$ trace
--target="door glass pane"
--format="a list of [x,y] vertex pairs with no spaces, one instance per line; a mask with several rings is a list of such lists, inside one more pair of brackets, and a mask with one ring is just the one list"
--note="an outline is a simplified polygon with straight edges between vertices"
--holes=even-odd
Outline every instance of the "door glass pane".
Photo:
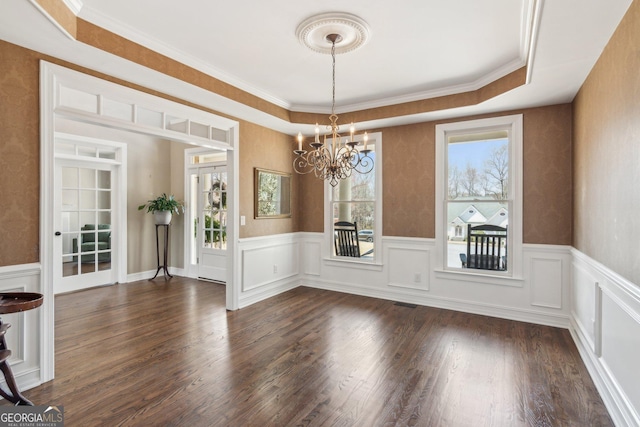
[[80,220],[80,227],[84,226],[85,224],[89,224],[97,222],[96,221],[96,212],[94,211],[82,211],[84,212],[79,212]]
[[111,172],[107,170],[101,170],[84,167],[62,167],[61,211],[62,253],[62,276],[67,277],[111,269],[112,248],[111,243],[112,232],[111,217],[112,208]]
[[110,189],[111,187],[111,172],[109,171],[98,171],[98,188],[103,189]]
[[198,260],[198,225],[199,217],[198,219],[199,209],[194,208],[198,206],[198,175],[193,173],[190,177],[190,190],[188,202],[188,206],[195,207],[188,210],[190,217],[187,223],[192,227],[191,234],[193,237],[190,243],[191,248],[190,255],[190,264],[197,264]]
[[79,199],[79,193],[77,189],[62,189],[62,211],[77,211],[78,207]]
[[96,190],[80,190],[80,205],[81,209],[88,210],[92,210],[96,209]]
[[109,191],[98,191],[97,193],[97,197],[98,209],[103,210],[112,208],[111,207],[111,192]]
[[226,249],[226,221],[227,199],[227,176],[226,172],[220,171],[218,172],[206,173],[201,175],[202,183],[203,209],[202,214],[203,248],[207,248]]
[[62,167],[62,188],[78,188],[78,169],[70,167]]
[[79,169],[80,183],[80,188],[96,188],[96,171],[93,169],[81,168]]

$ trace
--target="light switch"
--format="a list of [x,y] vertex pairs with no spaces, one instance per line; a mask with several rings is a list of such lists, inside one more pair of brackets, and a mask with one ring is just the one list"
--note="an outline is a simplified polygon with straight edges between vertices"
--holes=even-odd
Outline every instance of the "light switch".
[[246,225],[246,220],[245,216],[240,216],[240,225],[242,226]]

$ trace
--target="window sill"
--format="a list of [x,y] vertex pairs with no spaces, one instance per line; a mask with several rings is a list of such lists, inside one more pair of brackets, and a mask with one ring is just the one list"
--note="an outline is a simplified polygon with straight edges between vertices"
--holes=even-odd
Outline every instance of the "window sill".
[[514,277],[495,274],[477,273],[464,271],[435,269],[435,277],[440,279],[462,281],[472,283],[516,287],[524,287],[524,278]]
[[357,259],[350,259],[346,257],[344,259],[340,258],[324,258],[324,263],[328,266],[348,268],[367,270],[374,271],[382,271],[383,267],[383,264],[374,262],[364,261]]

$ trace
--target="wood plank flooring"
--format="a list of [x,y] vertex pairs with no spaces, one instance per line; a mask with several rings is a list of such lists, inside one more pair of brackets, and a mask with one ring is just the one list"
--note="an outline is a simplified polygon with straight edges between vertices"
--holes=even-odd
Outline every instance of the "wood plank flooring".
[[609,426],[613,425],[567,330],[419,306],[413,309],[389,301],[301,287],[233,313],[224,309],[224,286],[177,277],[170,280],[145,281],[88,290],[56,297],[56,379],[24,393],[35,404],[64,405],[66,426],[508,426]]

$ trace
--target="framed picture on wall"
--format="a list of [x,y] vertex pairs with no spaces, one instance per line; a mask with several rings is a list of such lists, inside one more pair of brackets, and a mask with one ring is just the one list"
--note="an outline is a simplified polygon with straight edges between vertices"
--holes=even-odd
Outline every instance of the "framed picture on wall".
[[258,168],[254,168],[254,218],[284,218],[291,217],[291,174],[263,169]]

